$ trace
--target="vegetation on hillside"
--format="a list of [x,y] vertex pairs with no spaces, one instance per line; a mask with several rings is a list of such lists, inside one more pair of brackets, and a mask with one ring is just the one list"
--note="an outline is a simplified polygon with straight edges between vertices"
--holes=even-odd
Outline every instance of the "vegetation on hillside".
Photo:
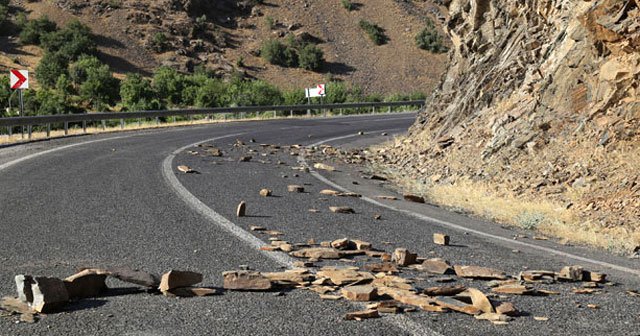
[[313,71],[319,71],[324,63],[324,55],[321,49],[312,43],[297,40],[290,35],[284,42],[277,40],[268,40],[263,43],[260,52],[260,54],[264,59],[273,64],[285,67],[298,67]]
[[418,33],[415,38],[417,46],[421,49],[429,51],[435,53],[443,53],[448,51],[448,48],[444,45],[444,41],[443,37],[437,30],[434,23],[429,19],[425,28]]
[[377,25],[364,19],[359,21],[359,25],[367,34],[372,41],[377,45],[382,45],[388,42],[388,37],[384,34],[384,29]]

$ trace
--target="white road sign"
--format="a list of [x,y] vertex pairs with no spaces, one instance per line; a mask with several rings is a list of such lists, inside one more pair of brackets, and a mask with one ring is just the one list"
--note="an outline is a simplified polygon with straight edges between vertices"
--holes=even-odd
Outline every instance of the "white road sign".
[[29,77],[28,70],[10,70],[10,85],[11,89],[28,89],[29,87]]
[[306,97],[307,98],[319,97],[323,97],[326,96],[325,84],[320,84],[316,86],[318,87],[313,88],[309,88],[305,89]]

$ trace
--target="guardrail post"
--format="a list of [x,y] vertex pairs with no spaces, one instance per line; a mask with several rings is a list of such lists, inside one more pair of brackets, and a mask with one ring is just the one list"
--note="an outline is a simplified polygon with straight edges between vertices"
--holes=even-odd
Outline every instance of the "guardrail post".
[[106,120],[102,120],[101,123],[103,132],[104,131],[106,130]]
[[275,109],[273,112],[273,117],[274,119],[277,118],[277,112]]
[[142,126],[142,122],[141,118],[138,118],[138,127],[141,127]]
[[13,128],[11,126],[7,127],[8,129],[8,133],[9,137],[12,137]]
[[173,116],[172,118],[174,125],[176,122],[176,116]]
[[293,110],[290,110],[290,117],[293,118],[294,114],[293,115]]
[[86,134],[87,132],[87,123],[86,121],[82,121],[83,133]]
[[390,105],[388,108],[388,113],[391,113],[392,109]]
[[160,125],[160,118],[158,117],[155,118],[156,124],[156,125]]
[[51,128],[51,124],[47,124],[47,128],[46,137],[49,138],[50,138]]
[[124,119],[120,119],[120,128],[123,129],[124,129],[125,126]]
[[68,134],[68,122],[64,122],[64,135],[67,136]]
[[31,139],[32,137],[32,125],[28,125],[28,139]]

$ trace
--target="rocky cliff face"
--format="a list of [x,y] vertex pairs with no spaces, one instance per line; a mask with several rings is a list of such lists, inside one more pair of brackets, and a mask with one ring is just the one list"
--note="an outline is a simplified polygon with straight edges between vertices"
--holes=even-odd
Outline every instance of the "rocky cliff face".
[[377,160],[391,167],[398,167],[402,175],[435,184],[454,184],[461,180],[490,184],[497,194],[528,200],[551,200],[575,212],[579,222],[587,223],[597,231],[606,233],[609,228],[625,228],[626,232],[638,232],[640,211],[640,0],[451,0],[442,2],[450,9],[445,29],[453,43],[448,71],[439,88],[420,115],[404,145],[390,148]]

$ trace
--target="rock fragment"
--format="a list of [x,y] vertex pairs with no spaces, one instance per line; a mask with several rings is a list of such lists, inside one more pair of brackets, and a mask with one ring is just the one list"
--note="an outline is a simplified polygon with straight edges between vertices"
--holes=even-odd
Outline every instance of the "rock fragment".
[[271,281],[267,278],[263,276],[258,272],[248,271],[229,271],[223,273],[224,283],[223,285],[224,289],[232,290],[259,291],[270,290],[272,287]]
[[465,286],[459,285],[452,286],[440,286],[423,289],[422,293],[429,296],[453,296],[463,292],[467,289]]
[[459,277],[480,279],[491,280],[491,279],[500,280],[504,280],[508,278],[504,272],[502,271],[490,268],[475,266],[463,266],[456,265],[454,268],[455,272]]
[[368,301],[372,301],[376,299],[377,295],[377,289],[372,286],[367,286],[361,285],[359,286],[349,286],[342,289],[341,292],[344,298],[351,301],[357,301],[361,302]]
[[239,162],[250,162],[252,160],[252,156],[242,156],[239,158]]
[[64,280],[64,284],[68,293],[69,298],[74,299],[97,297],[107,289],[107,286],[105,282],[106,278],[110,273],[106,270],[94,269],[86,269],[65,279]]
[[295,251],[291,252],[290,255],[294,257],[301,258],[318,259],[316,260],[325,259],[339,259],[343,256],[341,252],[333,248],[319,247],[313,247],[311,248],[305,248]]
[[439,233],[434,233],[433,236],[433,242],[438,245],[447,246],[449,245],[450,241],[450,237],[447,235]]
[[501,294],[524,295],[532,295],[537,294],[535,290],[529,287],[521,285],[513,284],[511,285],[505,285],[493,288],[492,290],[494,293]]
[[411,194],[406,194],[402,197],[407,201],[418,203],[425,203],[425,201],[424,197]]
[[157,288],[160,284],[160,278],[158,275],[138,270],[125,267],[117,267],[115,268],[110,268],[107,270],[111,276],[125,282],[147,287],[153,288]]
[[263,197],[267,197],[272,196],[272,190],[264,188],[260,190],[259,195]]
[[348,320],[355,320],[359,321],[365,319],[373,318],[377,318],[380,317],[379,313],[377,310],[373,309],[367,309],[369,310],[357,311],[348,313],[345,315],[345,319]]
[[181,172],[182,172],[186,174],[190,173],[194,173],[197,172],[188,166],[184,165],[181,165],[176,168]]
[[406,248],[397,248],[393,253],[392,260],[401,266],[407,266],[418,263],[417,262],[417,254],[410,253]]
[[502,303],[496,307],[496,313],[509,316],[518,316],[519,312],[512,303],[508,302],[504,302]]
[[355,212],[355,210],[349,207],[345,206],[333,206],[329,207],[330,211],[334,213],[347,214],[354,214]]
[[429,273],[443,275],[451,272],[452,268],[450,264],[445,260],[440,258],[431,258],[433,259],[428,259],[424,261],[421,265],[420,269]]
[[47,313],[54,312],[64,306],[69,301],[69,297],[63,281],[57,278],[43,277],[36,277],[32,285],[33,299],[31,306],[34,310],[40,313]]
[[419,295],[409,290],[387,287],[378,287],[378,295],[386,295],[403,304],[414,306],[426,311],[433,312],[445,312],[447,309],[437,304],[435,300],[431,298]]
[[557,276],[559,280],[568,281],[574,281],[574,282],[583,280],[583,268],[580,266],[566,266],[561,269]]
[[320,191],[320,194],[330,196],[337,196],[341,193],[339,191],[327,189],[325,189]]
[[303,193],[305,189],[304,188],[303,186],[297,185],[288,185],[287,189],[289,192],[296,193]]
[[339,286],[350,284],[357,283],[371,282],[374,278],[373,274],[366,272],[362,272],[358,271],[357,267],[353,268],[344,268],[328,267],[324,267],[317,273],[317,277],[323,278],[328,278],[332,284]]
[[442,307],[455,311],[470,315],[478,315],[482,313],[482,311],[473,305],[470,305],[463,302],[450,297],[443,296],[435,298],[435,303]]
[[387,262],[382,262],[384,263],[380,263],[368,264],[364,265],[364,269],[368,271],[376,273],[380,272],[389,273],[398,273],[399,271],[395,264]]
[[468,288],[465,292],[471,299],[473,305],[480,310],[485,313],[494,313],[495,310],[489,299],[482,292],[477,289],[473,288]]
[[33,277],[26,275],[16,275],[15,278],[16,288],[17,286],[18,297],[20,301],[29,303],[33,302],[33,298],[32,285],[34,282]]
[[315,165],[314,163],[314,168],[317,169],[329,171],[334,171],[336,170],[335,167],[322,163],[316,163]]
[[200,283],[203,279],[203,275],[200,273],[188,271],[182,271],[172,270],[162,275],[161,280],[159,287],[159,290],[163,292],[173,289],[181,287],[188,287]]
[[246,215],[246,202],[244,201],[242,201],[238,204],[236,213],[237,217],[245,217]]

